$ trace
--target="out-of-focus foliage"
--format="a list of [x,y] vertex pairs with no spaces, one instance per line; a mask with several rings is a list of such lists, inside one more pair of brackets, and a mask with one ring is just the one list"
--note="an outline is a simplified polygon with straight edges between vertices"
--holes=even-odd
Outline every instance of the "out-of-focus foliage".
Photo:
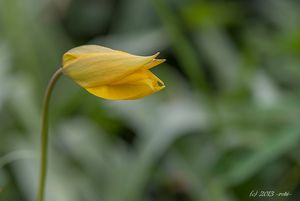
[[40,111],[43,92],[51,75],[61,65],[61,55],[72,47],[89,43],[102,45],[141,55],[149,55],[159,50],[167,62],[155,71],[167,86],[162,92],[138,101],[105,101],[90,95],[66,77],[59,81],[51,102],[50,154],[47,193],[47,200],[72,201],[223,201],[254,200],[259,198],[248,197],[251,191],[263,191],[288,192],[293,195],[285,197],[263,197],[259,200],[300,200],[300,21],[300,2],[295,0],[229,0],[25,0],[0,0],[0,201],[33,201],[37,188],[39,144]]

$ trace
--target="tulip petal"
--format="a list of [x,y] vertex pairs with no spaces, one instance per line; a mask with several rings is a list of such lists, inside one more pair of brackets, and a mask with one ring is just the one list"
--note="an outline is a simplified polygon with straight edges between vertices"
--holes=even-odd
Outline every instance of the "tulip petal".
[[100,52],[107,52],[116,51],[116,50],[98,45],[85,45],[77,47],[71,49],[67,52],[65,53],[78,54],[95,53]]
[[117,80],[119,80],[127,76],[140,69],[143,69],[145,65],[154,60],[157,54],[150,56],[146,57],[142,56],[137,56],[122,52],[116,51],[110,52],[104,52],[93,54],[88,54],[81,56],[74,62],[69,63],[68,65],[63,67],[63,72],[69,76],[79,84],[83,87],[93,87],[101,85],[106,85]]
[[145,65],[144,64],[144,69],[146,69],[147,70],[152,68],[166,61],[165,59],[153,59],[153,60]]
[[76,47],[66,52],[63,56],[63,66],[65,66],[67,65],[78,58],[79,57],[83,55],[96,53],[107,52],[111,52],[115,51],[115,50],[105,47],[97,45],[84,45],[82,46]]
[[164,83],[158,78],[148,70],[140,70],[120,80],[109,85],[94,87],[90,88],[86,88],[86,90],[96,96],[107,99],[112,100],[131,100],[138,99],[156,92],[164,88]]

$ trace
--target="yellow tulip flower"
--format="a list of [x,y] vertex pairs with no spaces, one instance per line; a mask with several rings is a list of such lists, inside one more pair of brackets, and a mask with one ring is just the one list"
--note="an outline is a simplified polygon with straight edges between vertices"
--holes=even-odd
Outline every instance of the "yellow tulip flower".
[[164,88],[165,87],[164,83],[149,70],[150,69],[164,62],[164,59],[156,59],[159,53],[152,56],[138,56],[104,47],[95,45],[86,45],[74,48],[65,53],[63,57],[63,73],[67,75],[82,87],[92,94],[105,99],[116,100],[131,100],[141,98],[156,92]]
[[47,166],[48,124],[49,103],[52,92],[56,83],[63,73],[68,76],[90,93],[99,97],[111,100],[131,100],[141,98],[156,92],[164,88],[164,83],[157,77],[151,73],[150,69],[164,62],[164,59],[156,59],[158,53],[152,56],[138,56],[104,47],[95,45],[87,45],[74,48],[65,53],[63,57],[63,67],[58,69],[52,76],[46,89],[43,102],[41,128],[41,143],[40,172],[37,196],[37,201],[44,201],[44,197],[46,184]]

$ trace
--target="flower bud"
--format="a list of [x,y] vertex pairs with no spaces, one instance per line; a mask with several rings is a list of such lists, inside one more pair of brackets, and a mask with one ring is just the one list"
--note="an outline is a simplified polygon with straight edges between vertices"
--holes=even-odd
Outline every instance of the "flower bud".
[[164,83],[149,70],[154,67],[165,61],[164,59],[155,59],[159,53],[152,56],[138,56],[104,47],[95,45],[86,45],[74,48],[65,53],[63,57],[63,72],[81,86],[94,95],[103,98],[113,100],[130,100],[144,97],[165,88]]

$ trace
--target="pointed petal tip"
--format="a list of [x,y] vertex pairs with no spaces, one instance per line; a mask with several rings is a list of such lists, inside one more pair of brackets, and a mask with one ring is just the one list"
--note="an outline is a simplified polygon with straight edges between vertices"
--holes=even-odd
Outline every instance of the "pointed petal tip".
[[165,59],[153,59],[152,61],[145,65],[144,66],[143,68],[147,70],[152,68],[166,61]]
[[150,57],[154,59],[161,53],[159,52],[155,53],[154,55],[150,56]]
[[153,57],[153,61],[155,61],[161,63],[165,62],[166,60],[167,59],[163,59],[155,58],[161,53],[159,52],[158,52],[151,57]]

